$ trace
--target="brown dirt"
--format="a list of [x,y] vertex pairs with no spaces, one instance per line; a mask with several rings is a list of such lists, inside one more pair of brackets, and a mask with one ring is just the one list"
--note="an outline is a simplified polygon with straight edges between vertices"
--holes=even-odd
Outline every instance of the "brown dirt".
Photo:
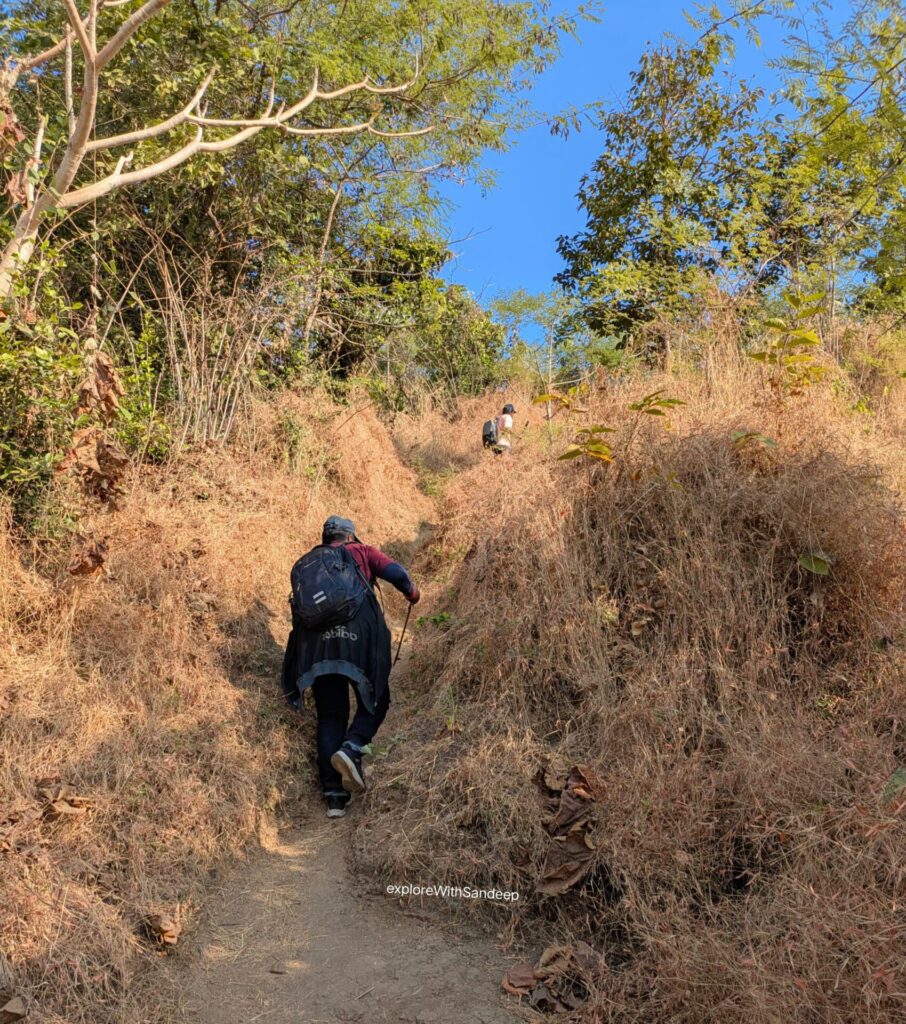
[[244,866],[230,873],[212,895],[207,917],[189,954],[194,963],[186,965],[186,1024],[221,1024],[228,1020],[277,1024],[350,1022],[430,1024],[511,1024],[514,1019],[502,1006],[499,983],[505,964],[489,938],[451,936],[425,920],[402,911],[389,895],[364,895],[362,881],[349,872],[345,853],[358,816],[352,812],[344,820],[315,822],[273,838],[252,855]]

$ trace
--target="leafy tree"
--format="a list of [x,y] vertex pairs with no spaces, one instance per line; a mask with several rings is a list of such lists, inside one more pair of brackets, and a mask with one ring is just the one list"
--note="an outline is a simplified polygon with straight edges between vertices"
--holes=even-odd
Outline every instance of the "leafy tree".
[[579,202],[587,217],[585,230],[572,237],[562,236],[557,247],[568,265],[556,280],[584,298],[586,319],[598,334],[625,334],[679,308],[700,292],[706,276],[717,271],[738,242],[740,228],[734,217],[734,180],[753,152],[753,122],[760,93],[742,82],[727,90],[714,79],[727,42],[719,33],[710,33],[693,45],[676,43],[645,52],[621,110],[599,109],[605,149],[580,184]]
[[369,373],[380,386],[381,397],[395,408],[406,404],[425,388],[449,396],[481,392],[496,380],[499,361],[503,353],[504,332],[461,286],[449,285],[437,275],[450,254],[433,236],[406,234],[393,226],[373,225],[366,234],[362,262],[343,275],[335,273],[331,278],[332,291],[314,334],[314,353],[335,372],[348,376]]
[[702,5],[698,30],[743,8],[752,31],[763,17],[779,18],[792,32],[785,55],[775,63],[786,79],[782,95],[790,114],[764,126],[758,166],[744,176],[750,184],[741,197],[741,217],[763,217],[764,230],[757,240],[762,259],[773,268],[765,277],[773,283],[787,276],[799,289],[824,291],[824,335],[837,355],[836,309],[849,298],[859,298],[874,309],[899,308],[905,282],[900,269],[904,244],[901,195],[906,182],[906,111],[903,100],[903,68],[906,61],[906,14],[899,0],[854,0],[843,25],[831,23],[828,3],[817,3],[808,8],[808,32],[799,8],[785,0],[772,0],[761,4],[733,3],[726,11]]
[[[18,160],[30,179],[11,230],[3,265],[6,294],[13,266],[24,261],[42,223],[53,208],[76,209],[120,187],[141,184],[193,159],[194,186],[244,178],[246,142],[273,128],[287,141],[271,165],[270,189],[279,188],[284,172],[309,164],[324,139],[413,138],[411,148],[396,152],[451,168],[472,166],[486,146],[502,146],[510,91],[555,56],[559,34],[572,26],[569,18],[547,18],[546,5],[527,2],[503,5],[484,0],[467,0],[453,9],[437,0],[402,5],[386,0],[353,0],[339,9],[312,2],[250,7],[238,2],[169,5],[169,0],[150,0],[129,15],[101,0],[91,0],[83,17],[72,2],[47,8],[38,0],[15,4],[2,40],[10,58],[4,83],[19,123],[27,127]],[[73,70],[83,76],[81,95],[76,99]],[[54,164],[50,181],[44,168],[45,156]]]
[[[842,182],[837,203],[824,214],[829,238],[824,285],[830,294],[832,313],[838,290],[849,283],[849,293],[861,293],[874,308],[901,308],[906,287],[901,268],[905,240],[901,198],[906,184],[906,111],[903,87],[906,62],[906,14],[901,3],[890,0],[856,0],[850,16],[840,28],[833,28],[825,16],[817,26],[816,38],[809,46],[798,40],[783,65],[788,77],[788,92],[797,103],[808,126],[807,151],[809,161],[824,177]],[[846,281],[853,268],[859,273]]]
[[[408,367],[447,351],[437,342],[416,346],[414,324],[425,323],[425,302],[414,316],[405,290],[363,287],[374,266],[386,261],[385,242],[369,231],[378,222],[395,236],[432,240],[441,236],[437,182],[445,176],[481,175],[481,153],[507,145],[507,130],[525,119],[512,100],[526,82],[557,55],[561,33],[573,30],[573,18],[551,13],[548,2],[477,0],[399,4],[391,0],[352,0],[342,5],[201,0],[192,3],[13,0],[2,5],[0,97],[0,180],[9,204],[0,213],[0,248],[7,248],[4,360],[0,368],[0,390],[20,409],[27,381],[39,381],[42,396],[69,396],[87,338],[115,352],[127,390],[121,408],[131,416],[125,436],[142,452],[159,436],[161,409],[185,420],[178,378],[188,371],[188,349],[172,328],[187,331],[199,309],[216,310],[222,324],[190,358],[209,375],[223,372],[223,345],[242,325],[221,320],[229,311],[261,309],[266,328],[253,355],[271,383],[307,358],[331,351],[324,325],[346,314],[347,343],[361,324],[385,321],[405,334]],[[73,426],[63,417],[41,435],[49,446],[42,480],[65,448]],[[464,299],[448,297],[443,336],[481,319]],[[253,381],[256,363],[243,357],[235,367],[241,388]],[[13,465],[22,449],[18,426],[3,436]],[[378,337],[360,350],[373,370],[383,343]],[[199,130],[217,147],[192,151]],[[285,115],[303,97],[311,102],[292,119]],[[469,327],[464,335],[474,340],[486,327]],[[48,286],[60,297],[56,305],[45,301]],[[123,43],[117,53],[104,49],[113,38]],[[492,330],[480,348],[493,349]],[[462,363],[452,377],[468,378]],[[321,95],[309,92],[317,75]]]

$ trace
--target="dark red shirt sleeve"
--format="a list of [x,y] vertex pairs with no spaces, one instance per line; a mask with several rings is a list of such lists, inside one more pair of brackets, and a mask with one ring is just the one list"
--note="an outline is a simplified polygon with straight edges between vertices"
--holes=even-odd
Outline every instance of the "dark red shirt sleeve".
[[377,578],[383,579],[389,582],[402,593],[407,596],[412,592],[412,581],[405,569],[377,548],[370,545],[352,543],[348,545],[350,552],[356,560],[370,584]]
[[365,557],[371,579],[376,577],[383,578],[383,574],[388,565],[392,564],[392,560],[385,554],[377,548],[369,545],[361,545],[362,550]]

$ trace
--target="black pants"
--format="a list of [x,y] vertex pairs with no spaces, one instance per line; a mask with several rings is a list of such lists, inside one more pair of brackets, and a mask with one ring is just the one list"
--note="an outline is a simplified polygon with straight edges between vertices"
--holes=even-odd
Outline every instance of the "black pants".
[[317,756],[320,781],[324,795],[345,795],[340,774],[330,764],[330,757],[347,741],[359,749],[371,741],[385,718],[389,705],[389,687],[385,688],[384,696],[378,701],[373,714],[366,711],[356,691],[357,710],[349,726],[351,682],[343,675],[329,675],[319,677],[312,686],[317,716]]

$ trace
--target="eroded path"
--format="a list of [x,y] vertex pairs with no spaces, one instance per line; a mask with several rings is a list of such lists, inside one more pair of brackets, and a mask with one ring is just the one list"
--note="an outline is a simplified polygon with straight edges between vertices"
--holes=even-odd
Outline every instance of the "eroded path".
[[490,938],[455,936],[402,910],[389,895],[365,895],[347,867],[346,850],[355,819],[353,812],[342,821],[315,823],[272,839],[226,876],[210,895],[205,920],[185,965],[186,1024],[291,1024],[336,1024],[341,1021],[374,1024],[513,1024],[514,1018],[504,1007],[498,982],[506,965]]

